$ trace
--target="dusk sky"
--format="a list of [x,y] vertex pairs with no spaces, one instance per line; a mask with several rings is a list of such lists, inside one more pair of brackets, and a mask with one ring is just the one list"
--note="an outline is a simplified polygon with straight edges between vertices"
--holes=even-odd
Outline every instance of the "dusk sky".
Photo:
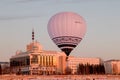
[[31,36],[32,30],[34,27],[35,35],[35,40],[37,40],[42,45],[44,50],[49,50],[60,51],[60,49],[53,43],[48,34],[47,29],[47,25],[50,18],[52,16],[57,13],[62,12],[66,12],[66,11],[70,12],[74,12],[80,15],[85,19],[87,26],[87,31],[83,39],[79,45],[72,51],[70,55],[82,57],[99,57],[103,59],[103,60],[116,59],[120,59],[120,0],[0,0],[0,61],[9,61],[10,57],[15,54],[16,51],[19,50],[25,51],[26,47],[26,45],[30,43],[32,41]]

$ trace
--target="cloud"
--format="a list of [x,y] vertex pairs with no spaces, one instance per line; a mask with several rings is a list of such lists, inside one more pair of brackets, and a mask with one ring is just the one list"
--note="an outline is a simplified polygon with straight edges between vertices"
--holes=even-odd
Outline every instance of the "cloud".
[[33,2],[42,1],[46,1],[44,0],[16,0],[16,2],[20,3],[24,3]]
[[41,1],[44,2],[42,1],[47,2],[45,1],[52,2],[56,2],[60,3],[58,2],[69,3],[73,3],[86,2],[97,1],[95,0],[0,0],[3,2],[15,2],[22,3],[35,2]]
[[65,3],[75,3],[86,2],[90,2],[95,0],[50,0],[53,1],[57,2],[60,3],[58,2]]
[[23,3],[36,2],[40,1],[43,2],[52,2],[53,3],[54,2],[59,4],[60,3],[76,3],[85,2],[96,1],[94,0],[13,0],[19,3]]
[[0,3],[25,3],[34,2],[43,1],[47,1],[45,0],[0,0]]
[[0,21],[3,20],[16,20],[23,19],[36,18],[41,17],[39,16],[5,16],[7,17],[0,16]]

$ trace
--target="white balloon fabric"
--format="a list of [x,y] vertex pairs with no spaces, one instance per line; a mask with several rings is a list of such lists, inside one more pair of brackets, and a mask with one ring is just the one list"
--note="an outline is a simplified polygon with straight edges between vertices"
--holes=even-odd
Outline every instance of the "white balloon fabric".
[[51,17],[48,23],[48,32],[50,37],[53,41],[61,50],[65,52],[67,56],[68,56],[73,49],[74,48],[78,45],[84,36],[86,31],[86,24],[83,18],[79,15],[75,13],[71,12],[60,12],[62,13],[58,13]]

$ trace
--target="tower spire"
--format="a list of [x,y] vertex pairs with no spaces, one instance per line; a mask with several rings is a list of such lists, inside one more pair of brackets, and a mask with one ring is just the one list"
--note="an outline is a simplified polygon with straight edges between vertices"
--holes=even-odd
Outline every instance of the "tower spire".
[[32,41],[34,41],[34,29],[32,29]]

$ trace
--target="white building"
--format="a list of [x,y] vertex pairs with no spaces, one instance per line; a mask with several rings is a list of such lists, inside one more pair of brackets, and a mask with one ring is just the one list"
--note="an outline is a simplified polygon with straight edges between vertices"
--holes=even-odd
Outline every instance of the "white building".
[[77,68],[79,64],[83,64],[83,65],[87,64],[94,65],[99,65],[101,63],[101,59],[99,58],[84,58],[71,56],[68,58],[68,65],[72,70],[72,72],[73,74],[77,72]]
[[66,56],[64,52],[50,51],[43,50],[43,49],[39,42],[35,41],[34,40],[34,30],[32,33],[32,42],[26,46],[26,50],[25,52],[19,51],[17,51],[15,55],[10,58],[10,66],[11,70],[13,73],[24,74],[35,74],[39,75],[40,74],[64,74],[65,72],[66,65],[63,64],[66,64]]
[[60,74],[64,73],[65,69],[66,66],[62,64],[66,64],[66,56],[64,52],[51,51],[47,51],[43,50],[41,45],[38,43],[40,42],[34,41],[28,45],[27,46],[27,51],[25,52],[19,52],[17,51],[15,55],[11,57],[10,61],[10,65],[12,69],[13,72],[16,73],[21,72],[19,73],[26,74],[53,74],[62,73]]
[[[32,42],[26,46],[26,50],[25,52],[19,51],[17,51],[15,55],[10,58],[10,68],[13,73],[31,74],[35,74],[39,75],[40,74],[65,74],[66,64],[66,54],[64,52],[50,51],[43,50],[43,49],[39,42],[35,41],[34,40],[34,32],[32,32]],[[83,58],[70,56],[68,59],[68,63],[67,64],[72,70],[73,75],[76,71],[77,73],[77,68],[79,64],[91,64],[89,65],[95,64],[93,65],[102,63],[100,58]]]
[[10,63],[8,62],[0,62],[0,68],[1,66],[0,73],[1,74],[8,74],[10,70],[9,69],[10,67]]
[[105,73],[108,74],[120,74],[120,60],[109,60],[104,62],[105,69]]

